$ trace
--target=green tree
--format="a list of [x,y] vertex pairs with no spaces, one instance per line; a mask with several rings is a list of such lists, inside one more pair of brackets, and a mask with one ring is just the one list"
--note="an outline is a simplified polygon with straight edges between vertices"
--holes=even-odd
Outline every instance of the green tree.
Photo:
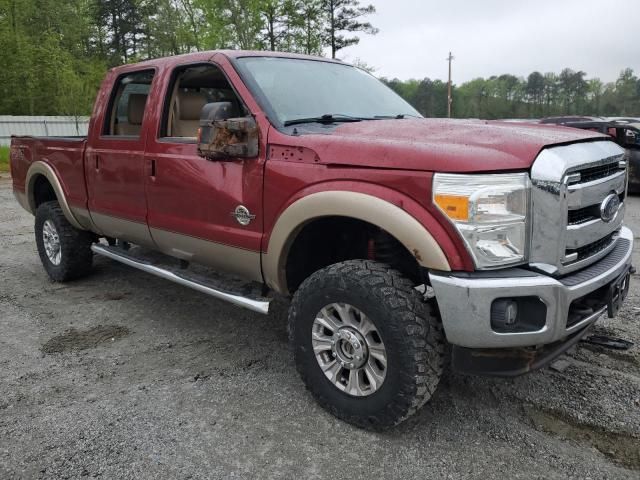
[[[203,32],[207,30],[206,18],[202,8],[198,8],[197,0],[178,0],[179,2],[176,8],[184,14],[184,27],[188,32],[187,38],[190,38],[190,42],[196,50],[200,50],[202,46],[202,40]],[[210,28],[215,28],[219,26],[218,24],[210,25]]]
[[111,65],[115,65],[137,59],[139,52],[143,47],[145,39],[144,19],[151,14],[155,2],[144,2],[140,0],[94,0],[93,8],[94,24],[106,27],[106,33],[103,37],[106,57]]
[[322,9],[326,17],[325,38],[326,43],[331,49],[331,54],[332,58],[336,58],[336,53],[342,49],[359,43],[359,37],[355,36],[347,36],[348,33],[359,32],[374,35],[378,33],[378,29],[374,27],[368,22],[363,22],[359,20],[363,17],[375,13],[375,9],[374,5],[360,6],[360,0],[322,0]]
[[490,117],[489,109],[490,91],[486,80],[482,78],[478,78],[465,83],[455,90],[457,93],[453,105],[453,110],[454,116],[460,117],[479,118],[486,118]]
[[555,73],[551,72],[547,72],[544,76],[544,112],[543,110],[545,116],[554,115],[556,109],[555,107],[558,101],[559,85],[558,81],[558,77]]
[[617,99],[616,104],[620,106],[620,109],[618,115],[625,116],[629,116],[640,110],[638,95],[638,89],[640,84],[638,79],[631,68],[625,68],[620,74],[615,83],[615,87]]
[[[229,43],[223,46],[234,48],[238,48],[247,50],[252,49],[261,49],[264,45],[262,35],[263,25],[259,7],[261,0],[219,0],[213,3],[218,11],[219,18],[226,27],[224,30],[227,32],[226,39]],[[215,23],[220,26],[220,21]]]
[[585,72],[580,71],[576,72],[568,68],[563,69],[558,78],[559,87],[562,98],[564,112],[567,114],[575,113],[579,111],[582,104],[582,100],[587,92],[587,84],[585,78]]
[[602,114],[601,103],[603,92],[604,86],[600,79],[596,78],[588,79],[587,83],[588,91],[587,95],[588,103],[588,109],[585,113],[592,115],[598,116]]
[[202,28],[201,22],[197,22],[190,0],[146,0],[146,8],[154,13],[143,19],[143,29],[146,40],[144,54],[146,58],[152,58],[185,53],[199,48],[198,35]]
[[91,42],[90,3],[85,0],[72,0],[62,3],[52,0],[0,0],[0,61],[4,67],[0,71],[0,112],[12,114],[84,114],[88,113],[106,67],[94,50]]
[[322,0],[305,0],[300,3],[297,17],[299,24],[294,43],[297,47],[297,51],[307,54],[321,55],[323,46],[323,34],[325,25],[322,7]]
[[[376,29],[360,19],[376,10],[371,6],[362,7],[357,0],[65,0],[0,0],[0,110],[2,114],[42,114],[85,115],[90,113],[95,95],[107,68],[125,62],[208,49],[227,48],[267,49],[317,54],[329,46],[333,56],[342,49],[357,42],[357,37],[347,37],[354,32],[375,33]],[[640,116],[640,80],[631,68],[622,70],[617,81],[605,84],[596,78],[587,78],[585,72],[567,69],[558,74],[533,72],[525,79],[509,74],[476,79],[454,86],[453,114],[457,117],[499,118],[512,117],[536,117],[573,114],[585,115]],[[439,80],[425,78],[421,80],[383,80],[426,116],[446,116],[447,84]],[[364,60],[354,62],[361,67],[371,70]]]
[[526,90],[527,99],[529,107],[528,113],[534,116],[540,116],[542,113],[542,107],[544,96],[545,80],[543,75],[539,71],[534,71],[527,77]]
[[292,38],[295,37],[296,30],[302,25],[300,17],[300,12],[301,2],[293,0],[261,0],[258,4],[259,10],[264,22],[264,41],[268,49],[272,51],[292,49]]

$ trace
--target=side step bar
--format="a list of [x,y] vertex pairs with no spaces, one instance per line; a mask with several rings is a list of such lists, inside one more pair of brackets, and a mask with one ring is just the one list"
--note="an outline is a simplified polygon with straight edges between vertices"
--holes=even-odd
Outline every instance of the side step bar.
[[270,299],[266,298],[255,299],[244,296],[223,290],[216,286],[207,284],[203,279],[193,279],[188,277],[188,275],[173,271],[167,268],[163,268],[130,255],[125,251],[120,251],[116,248],[98,244],[93,244],[91,248],[94,253],[117,261],[140,270],[193,289],[211,296],[262,314],[268,314],[270,302]]

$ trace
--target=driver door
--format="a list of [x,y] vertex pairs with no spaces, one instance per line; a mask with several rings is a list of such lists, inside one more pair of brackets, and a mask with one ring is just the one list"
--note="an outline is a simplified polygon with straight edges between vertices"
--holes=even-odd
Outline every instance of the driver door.
[[[196,140],[201,108],[207,103],[218,101],[230,101],[236,106],[238,116],[245,115],[245,108],[221,68],[211,63],[176,66],[158,97],[167,99],[158,114],[161,123],[158,133],[150,132],[146,145],[145,160],[147,167],[146,187],[147,209],[147,221],[153,241],[161,251],[178,258],[203,264],[253,280],[261,281],[260,250],[262,231],[262,195],[265,154],[263,147],[257,158],[247,159],[229,158],[213,161],[198,156]],[[249,213],[249,222],[234,213],[243,206]]]

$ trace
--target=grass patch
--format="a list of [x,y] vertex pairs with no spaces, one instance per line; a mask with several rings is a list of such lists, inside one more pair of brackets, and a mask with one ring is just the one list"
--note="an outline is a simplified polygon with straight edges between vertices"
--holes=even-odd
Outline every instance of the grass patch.
[[9,146],[0,146],[0,172],[8,172],[9,170]]

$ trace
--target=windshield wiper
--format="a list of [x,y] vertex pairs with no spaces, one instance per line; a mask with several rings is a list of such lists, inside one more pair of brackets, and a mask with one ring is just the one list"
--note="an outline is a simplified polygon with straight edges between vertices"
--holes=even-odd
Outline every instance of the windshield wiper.
[[294,119],[285,121],[283,124],[285,126],[307,123],[324,123],[347,122],[357,122],[369,119],[362,117],[355,117],[347,115],[341,114],[325,114],[317,117],[313,117]]
[[407,117],[418,118],[422,118],[415,115],[409,114],[399,114],[395,115],[377,115],[373,118],[378,119],[403,119]]

